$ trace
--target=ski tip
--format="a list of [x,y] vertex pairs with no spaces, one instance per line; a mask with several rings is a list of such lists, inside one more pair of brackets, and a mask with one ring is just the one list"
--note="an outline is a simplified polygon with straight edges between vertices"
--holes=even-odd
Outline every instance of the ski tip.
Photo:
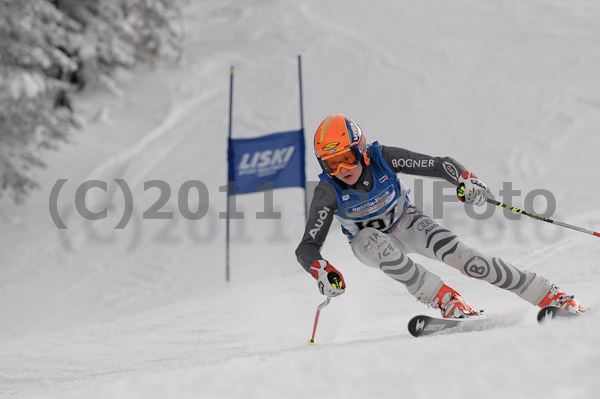
[[418,337],[422,335],[426,326],[431,318],[429,316],[420,315],[412,317],[408,324],[408,329],[410,334],[415,337]]
[[537,319],[538,323],[542,324],[548,320],[549,320],[555,317],[555,308],[551,307],[545,307],[539,311],[537,315]]
[[541,324],[549,320],[556,318],[566,318],[577,317],[581,315],[581,312],[573,312],[566,310],[553,306],[547,306],[538,311],[537,317],[537,321]]

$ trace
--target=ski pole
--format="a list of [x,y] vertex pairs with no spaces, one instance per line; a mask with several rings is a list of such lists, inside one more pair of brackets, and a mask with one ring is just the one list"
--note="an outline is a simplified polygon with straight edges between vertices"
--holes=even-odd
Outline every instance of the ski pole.
[[523,214],[532,218],[554,224],[559,226],[564,227],[584,233],[600,237],[600,233],[589,230],[579,227],[575,226],[565,223],[557,221],[541,216],[515,207],[511,205],[507,204],[488,198],[486,200],[487,202],[512,211],[519,214]]
[[323,308],[328,305],[331,299],[332,298],[328,296],[326,300],[320,304],[318,306],[316,313],[313,330],[312,336],[310,340],[307,342],[310,344],[317,344],[314,340],[320,313],[322,308]]
[[[523,214],[532,218],[554,224],[563,227],[578,231],[584,233],[595,236],[600,237],[600,233],[596,232],[572,225],[547,218],[515,207],[511,205],[500,202],[490,198],[486,198],[486,202],[490,203],[497,206],[507,209],[519,214]],[[458,189],[458,195],[462,197],[465,195],[464,190],[464,185],[461,185]]]

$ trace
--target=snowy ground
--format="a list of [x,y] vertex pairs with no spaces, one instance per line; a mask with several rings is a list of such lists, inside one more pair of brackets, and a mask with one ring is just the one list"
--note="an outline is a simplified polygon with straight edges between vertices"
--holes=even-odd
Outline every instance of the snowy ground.
[[[597,343],[600,318],[595,311],[578,321],[539,327],[535,322],[536,309],[509,293],[464,277],[441,264],[416,258],[497,319],[498,329],[414,340],[406,330],[406,322],[417,313],[435,314],[415,301],[401,286],[355,260],[335,225],[322,253],[344,273],[349,290],[323,310],[315,346],[307,346],[316,307],[322,300],[312,279],[297,265],[293,252],[303,230],[302,190],[290,189],[275,191],[275,210],[282,212],[281,220],[256,220],[255,213],[263,210],[262,194],[239,197],[236,205],[246,218],[232,224],[232,282],[226,287],[224,274],[225,198],[219,188],[225,181],[229,65],[235,65],[234,137],[247,137],[298,128],[296,55],[303,54],[306,134],[309,142],[318,123],[328,114],[344,112],[360,123],[368,139],[435,155],[452,155],[488,182],[496,196],[506,181],[522,192],[511,201],[521,207],[535,188],[551,192],[556,204],[555,219],[596,230],[600,229],[596,160],[600,144],[600,5],[591,1],[540,0],[514,1],[349,1],[206,1],[191,1],[185,10],[186,54],[181,64],[120,73],[121,95],[91,90],[81,96],[80,111],[87,125],[71,144],[47,156],[48,169],[39,173],[42,188],[20,207],[4,202],[0,210],[0,397],[19,398],[351,397],[588,398],[599,392],[600,349]],[[507,220],[499,209],[487,221],[470,220],[458,203],[446,203],[442,223],[479,248],[550,278],[593,310],[600,306],[598,257],[599,239],[533,220]],[[208,216],[193,223],[177,213],[179,187],[187,180],[202,180],[209,192]],[[74,209],[75,188],[90,178],[109,182],[109,193],[91,189],[89,201],[92,211],[110,207],[108,220],[85,222]],[[165,210],[174,211],[174,220],[142,220],[142,214],[158,199],[158,189],[144,190],[144,181],[165,180],[173,189]],[[134,218],[124,230],[116,230],[124,203],[113,179],[125,179],[135,198]],[[59,210],[70,229],[58,231],[49,215],[49,194],[58,179],[68,179],[59,197]],[[424,181],[424,211],[431,213],[440,206],[432,201],[432,181]],[[315,181],[319,168],[308,150],[307,177]],[[546,202],[538,198],[532,205],[542,213]]]

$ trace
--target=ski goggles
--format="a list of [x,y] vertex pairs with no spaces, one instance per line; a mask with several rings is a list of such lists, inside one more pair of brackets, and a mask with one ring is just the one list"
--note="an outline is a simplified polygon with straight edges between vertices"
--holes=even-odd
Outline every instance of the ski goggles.
[[339,152],[319,159],[321,166],[325,171],[331,175],[335,175],[339,173],[342,168],[348,169],[352,169],[356,167],[360,162],[360,158],[357,147],[355,146]]

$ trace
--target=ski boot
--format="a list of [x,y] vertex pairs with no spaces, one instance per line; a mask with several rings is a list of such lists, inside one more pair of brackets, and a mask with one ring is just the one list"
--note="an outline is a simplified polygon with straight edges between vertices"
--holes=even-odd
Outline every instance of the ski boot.
[[443,318],[464,318],[481,313],[464,301],[458,292],[444,284],[438,292],[435,297],[432,304],[433,308],[440,309]]
[[572,295],[568,295],[564,292],[560,290],[557,286],[553,284],[548,292],[543,299],[538,305],[541,308],[548,306],[555,306],[573,313],[582,313],[586,311]]

